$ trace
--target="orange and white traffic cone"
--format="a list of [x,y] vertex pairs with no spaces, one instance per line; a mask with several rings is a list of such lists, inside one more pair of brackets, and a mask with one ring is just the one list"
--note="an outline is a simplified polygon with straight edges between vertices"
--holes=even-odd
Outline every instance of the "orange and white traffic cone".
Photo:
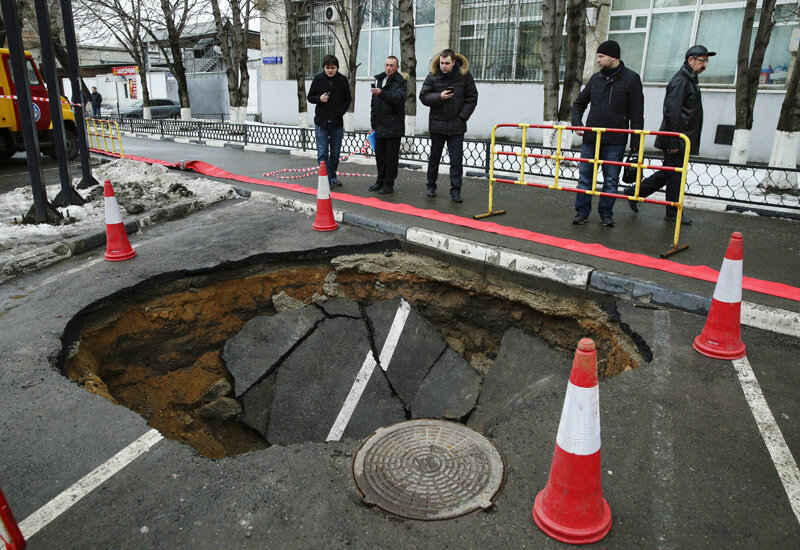
[[26,542],[19,528],[1,489],[0,491],[0,542],[4,543],[7,550],[23,550],[26,546]]
[[130,245],[124,225],[121,216],[118,204],[110,180],[106,179],[104,183],[104,195],[106,226],[106,238],[107,248],[104,258],[109,261],[120,261],[129,259],[134,257],[136,253]]
[[338,225],[334,219],[332,205],[332,201],[330,197],[330,189],[325,162],[323,160],[320,164],[317,194],[317,204],[315,221],[312,228],[317,231],[332,231],[338,229]]
[[734,232],[731,238],[720,270],[707,320],[701,333],[694,340],[693,347],[700,353],[709,357],[729,360],[744,357],[747,348],[742,341],[740,327],[743,271],[743,236],[741,232]]
[[584,338],[579,343],[576,351],[556,439],[556,444],[547,485],[537,496],[533,508],[533,517],[536,523],[545,534],[559,541],[572,544],[586,544],[600,541],[609,531],[612,523],[610,509],[602,494],[601,481],[601,445],[599,411],[599,394],[595,343],[590,338]]

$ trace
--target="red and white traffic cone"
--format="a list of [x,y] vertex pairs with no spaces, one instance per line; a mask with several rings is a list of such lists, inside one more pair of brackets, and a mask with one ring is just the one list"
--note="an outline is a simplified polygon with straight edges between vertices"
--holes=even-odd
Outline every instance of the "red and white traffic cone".
[[320,164],[318,183],[316,217],[312,228],[317,231],[332,231],[338,229],[338,225],[334,219],[332,205],[332,201],[330,197],[330,189],[325,162],[323,160]]
[[104,183],[104,195],[106,226],[106,234],[107,248],[104,258],[109,261],[120,261],[129,259],[134,257],[136,253],[130,245],[124,225],[121,216],[119,207],[110,180],[106,179]]
[[26,548],[26,542],[19,528],[8,504],[1,490],[0,491],[0,542],[4,543],[7,550],[22,550]]
[[590,338],[584,338],[579,342],[575,355],[557,434],[556,444],[547,485],[537,496],[533,508],[533,518],[541,530],[554,539],[571,544],[586,544],[600,541],[609,531],[612,523],[610,509],[602,494],[601,481],[601,445],[599,411],[599,395],[595,344]]
[[709,357],[721,359],[738,359],[745,355],[746,347],[742,341],[740,328],[743,270],[743,236],[741,232],[734,232],[731,238],[720,270],[707,320],[701,333],[694,340],[693,347],[700,353]]

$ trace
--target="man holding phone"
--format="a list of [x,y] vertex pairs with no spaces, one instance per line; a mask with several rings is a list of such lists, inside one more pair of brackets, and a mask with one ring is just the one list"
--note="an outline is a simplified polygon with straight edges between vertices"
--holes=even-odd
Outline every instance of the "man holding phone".
[[342,186],[338,180],[337,175],[341,145],[344,131],[343,124],[343,117],[351,103],[351,94],[347,78],[338,72],[339,62],[335,56],[328,54],[323,59],[323,72],[315,76],[308,91],[307,98],[310,103],[316,104],[314,121],[315,125],[315,133],[318,156],[318,162],[325,162],[331,186]]
[[452,202],[462,203],[461,193],[463,166],[463,141],[467,126],[467,122],[477,106],[478,94],[474,80],[469,71],[469,62],[463,55],[446,48],[432,60],[429,74],[424,81],[419,96],[422,103],[430,107],[429,120],[429,130],[431,141],[431,151],[428,163],[426,194],[430,197],[435,197],[439,166],[446,142],[450,160],[450,194]]
[[385,72],[375,75],[375,80],[371,86],[371,126],[375,133],[375,151],[378,176],[374,184],[369,187],[369,191],[377,191],[381,194],[390,194],[394,192],[394,183],[397,176],[400,143],[404,134],[405,120],[405,105],[407,90],[406,77],[398,73],[398,59],[394,56],[387,56],[385,63]]

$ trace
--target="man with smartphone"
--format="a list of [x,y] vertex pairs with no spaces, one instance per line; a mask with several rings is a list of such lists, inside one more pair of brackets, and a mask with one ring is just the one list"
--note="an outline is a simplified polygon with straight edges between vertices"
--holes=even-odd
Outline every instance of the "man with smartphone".
[[468,120],[477,106],[478,94],[474,80],[469,71],[469,62],[463,55],[446,48],[432,60],[429,74],[424,81],[419,96],[422,103],[430,107],[429,120],[429,130],[431,141],[431,148],[427,172],[427,189],[426,194],[430,197],[435,197],[439,166],[446,142],[450,160],[450,194],[452,202],[462,203],[461,193],[463,166],[463,142]]
[[318,162],[325,162],[331,186],[342,186],[338,180],[337,175],[341,145],[344,131],[343,124],[343,117],[351,104],[351,96],[349,84],[347,78],[338,72],[339,62],[335,56],[328,54],[323,59],[323,72],[316,75],[313,79],[307,95],[307,100],[311,103],[316,104],[314,121],[315,125],[315,133],[318,156]]
[[405,120],[405,105],[407,90],[406,77],[398,72],[398,59],[394,56],[388,56],[385,61],[384,72],[376,75],[371,87],[371,126],[375,133],[375,152],[378,175],[377,180],[369,187],[369,191],[377,191],[381,194],[390,194],[394,192],[394,183],[398,173],[398,164],[400,144],[404,134]]

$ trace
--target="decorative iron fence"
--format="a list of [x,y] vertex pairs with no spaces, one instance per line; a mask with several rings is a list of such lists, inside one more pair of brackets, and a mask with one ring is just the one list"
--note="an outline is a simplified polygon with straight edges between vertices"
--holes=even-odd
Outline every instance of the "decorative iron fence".
[[[752,165],[734,165],[711,161],[691,161],[687,178],[686,195],[765,206],[776,206],[800,210],[800,198],[797,191],[800,180],[800,170]],[[306,128],[251,124],[236,124],[198,120],[151,120],[116,118],[121,130],[136,133],[181,137],[198,140],[214,139],[235,143],[261,145],[315,151],[314,129]],[[464,139],[464,168],[488,173],[490,144],[488,140]],[[400,153],[401,160],[427,162],[430,154],[430,138],[426,136],[403,137]],[[525,171],[528,176],[554,178],[555,161],[527,157]],[[361,151],[365,145],[367,132],[345,132],[341,153]],[[498,156],[494,162],[494,170],[520,174],[520,156]],[[578,181],[578,163],[561,161],[559,179]],[[535,145],[526,147],[526,153],[554,154],[554,149]],[[521,146],[508,143],[495,143],[496,151],[519,151]],[[661,165],[661,158],[646,156],[646,163],[656,165]],[[778,184],[793,186],[794,191],[786,192],[778,189]],[[579,150],[564,150],[565,155],[580,156]],[[441,164],[449,164],[449,158],[446,152]]]

